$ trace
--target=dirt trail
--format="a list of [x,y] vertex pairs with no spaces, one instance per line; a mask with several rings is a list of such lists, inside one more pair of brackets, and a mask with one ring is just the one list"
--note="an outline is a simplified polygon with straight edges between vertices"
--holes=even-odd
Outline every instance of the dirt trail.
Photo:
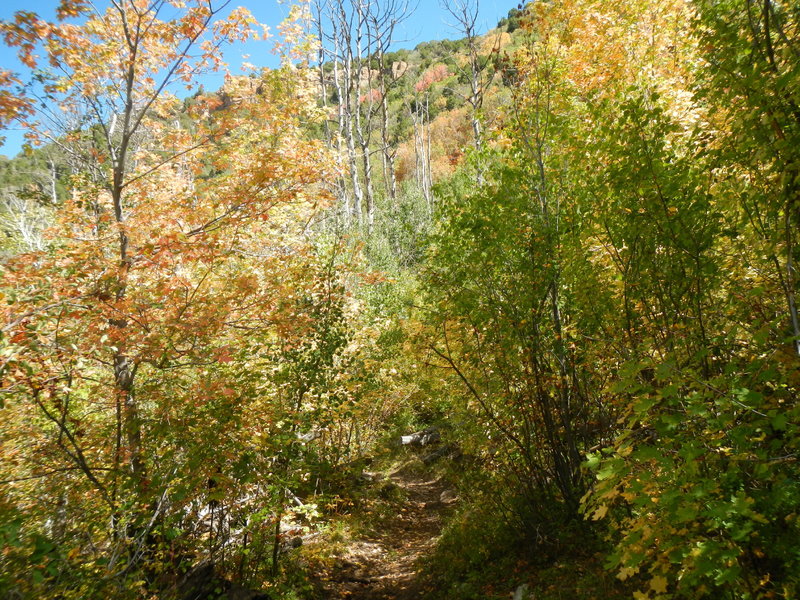
[[398,506],[397,516],[382,525],[380,529],[350,543],[345,554],[340,557],[327,589],[329,600],[412,600],[424,596],[423,582],[417,576],[420,560],[432,552],[443,525],[443,517],[449,510],[453,500],[449,487],[441,478],[431,479],[432,475],[404,474],[399,473],[390,477],[390,481],[399,487],[405,494],[406,500]]

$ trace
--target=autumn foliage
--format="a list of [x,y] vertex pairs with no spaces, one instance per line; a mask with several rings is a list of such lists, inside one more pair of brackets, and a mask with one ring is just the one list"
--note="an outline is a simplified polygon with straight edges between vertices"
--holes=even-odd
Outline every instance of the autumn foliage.
[[529,4],[521,20],[528,35],[508,64],[508,76],[515,80],[513,109],[507,113],[489,185],[471,194],[460,179],[449,185],[427,277],[431,313],[425,317],[429,360],[452,373],[492,445],[478,443],[491,467],[487,487],[508,486],[520,500],[493,499],[512,527],[524,526],[545,551],[547,535],[557,539],[576,508],[610,543],[604,561],[636,598],[789,598],[797,595],[796,554],[788,550],[797,535],[797,363],[797,179],[794,168],[797,145],[796,97],[787,88],[796,78],[796,15],[776,2],[695,2],[615,3],[577,0],[573,2]]
[[[33,44],[43,43],[51,66],[63,74],[48,84],[66,115],[86,109],[100,142],[87,131],[65,134],[46,128],[47,114],[27,121],[34,135],[58,144],[84,163],[73,177],[72,195],[59,211],[46,252],[18,255],[5,264],[3,387],[10,394],[4,426],[4,478],[9,489],[7,510],[34,523],[43,507],[33,499],[42,491],[65,508],[64,522],[50,528],[6,531],[8,546],[35,563],[33,585],[58,578],[86,577],[82,594],[100,594],[94,585],[129,586],[128,577],[159,552],[177,552],[163,536],[166,528],[196,513],[195,502],[208,492],[204,482],[219,473],[242,484],[261,463],[258,456],[283,414],[236,376],[243,347],[234,332],[247,331],[250,341],[287,351],[314,328],[314,318],[293,300],[316,293],[315,254],[302,233],[314,211],[326,205],[327,154],[320,144],[305,137],[300,124],[317,118],[314,106],[299,101],[309,81],[302,69],[286,68],[262,74],[258,87],[247,78],[230,77],[220,94],[227,99],[224,111],[217,95],[197,98],[191,131],[173,119],[178,102],[166,89],[175,81],[190,83],[194,74],[221,66],[221,45],[250,36],[253,19],[240,9],[213,24],[214,10],[204,2],[182,8],[181,18],[159,21],[160,3],[145,7],[123,1],[77,25],[44,23],[33,15],[20,15],[13,25],[5,24],[6,42],[20,47],[23,61],[33,62]],[[250,493],[272,507],[282,495],[263,491]],[[234,427],[228,442],[212,439],[224,422]],[[38,540],[49,533],[48,552],[37,556]],[[240,460],[248,445],[254,454],[245,471]],[[87,522],[97,524],[82,535],[71,529]],[[251,351],[252,368],[258,368],[259,351]],[[17,589],[20,579],[3,583]]]
[[[0,126],[16,123],[52,162],[51,220],[36,245],[2,247],[0,378],[0,595],[12,598],[179,598],[184,573],[211,564],[219,580],[289,598],[320,595],[303,572],[312,562],[288,543],[293,535],[315,537],[350,507],[371,507],[365,465],[376,456],[409,456],[391,440],[413,427],[439,426],[450,463],[437,471],[461,496],[427,567],[436,597],[508,597],[509,590],[476,583],[511,564],[508,580],[536,586],[536,598],[597,597],[572,581],[544,582],[548,569],[577,564],[606,572],[602,594],[644,600],[797,598],[800,538],[798,244],[800,225],[800,26],[795,8],[772,0],[532,1],[513,10],[514,30],[475,38],[469,3],[444,3],[467,27],[467,41],[424,44],[394,62],[384,46],[358,46],[390,39],[396,23],[370,3],[298,2],[279,29],[280,67],[232,75],[222,59],[229,44],[262,37],[262,28],[247,11],[203,0],[113,0],[104,11],[83,0],[64,0],[53,23],[25,10],[0,26],[0,34],[34,76],[0,71]],[[195,89],[197,75],[225,71],[223,87],[211,93]],[[381,507],[394,512],[389,485]]]
[[422,75],[415,85],[415,91],[422,92],[426,90],[435,83],[441,82],[451,76],[447,65],[442,64],[438,64],[428,70],[424,73]]

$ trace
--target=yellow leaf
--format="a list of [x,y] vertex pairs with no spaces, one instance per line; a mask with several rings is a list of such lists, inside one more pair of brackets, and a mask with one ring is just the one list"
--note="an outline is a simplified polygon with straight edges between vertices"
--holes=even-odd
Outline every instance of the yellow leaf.
[[596,521],[602,519],[607,513],[608,509],[608,505],[602,505],[592,514],[592,520]]
[[657,593],[665,593],[667,590],[667,581],[665,577],[659,576],[654,576],[650,582],[650,588]]
[[633,446],[626,446],[622,447],[617,450],[617,454],[622,457],[626,457],[630,455],[631,454],[633,450]]

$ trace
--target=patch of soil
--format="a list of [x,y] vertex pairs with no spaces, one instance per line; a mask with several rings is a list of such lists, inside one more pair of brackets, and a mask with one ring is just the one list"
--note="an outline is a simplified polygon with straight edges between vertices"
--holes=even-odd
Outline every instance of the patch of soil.
[[368,600],[411,600],[424,597],[424,583],[417,577],[421,560],[432,552],[442,529],[444,518],[455,500],[452,492],[441,478],[430,479],[429,476],[400,471],[390,477],[390,481],[401,490],[406,499],[397,505],[397,517],[385,521],[364,537],[351,542],[345,553],[338,558],[325,589],[326,599]]

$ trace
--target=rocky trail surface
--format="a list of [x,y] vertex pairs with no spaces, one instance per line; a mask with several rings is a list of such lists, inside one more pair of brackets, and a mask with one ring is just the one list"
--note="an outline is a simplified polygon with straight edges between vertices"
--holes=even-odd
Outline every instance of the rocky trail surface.
[[332,600],[409,600],[425,597],[425,583],[419,574],[422,561],[432,553],[447,514],[456,500],[454,494],[443,479],[427,474],[397,472],[383,485],[396,486],[403,501],[397,503],[397,515],[371,528],[369,532],[350,542],[345,551],[337,560],[325,586],[326,596]]

